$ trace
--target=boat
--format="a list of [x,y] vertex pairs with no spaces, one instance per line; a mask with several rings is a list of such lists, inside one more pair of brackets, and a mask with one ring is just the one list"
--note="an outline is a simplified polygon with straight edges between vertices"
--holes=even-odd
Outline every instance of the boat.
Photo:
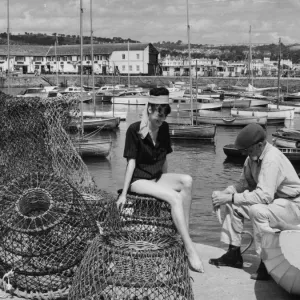
[[120,121],[122,121],[126,120],[127,116],[127,112],[125,111],[114,111],[110,110],[112,111],[96,111],[96,115],[94,112],[86,111],[83,112],[83,117],[96,117],[94,116],[101,118],[110,118],[115,117],[120,118]]
[[93,156],[102,157],[107,157],[110,153],[112,146],[112,141],[110,140],[95,139],[91,139],[85,138],[87,139],[82,139],[78,141],[74,141],[73,143],[75,147],[75,148],[82,158],[83,157],[89,157]]
[[251,101],[250,99],[240,98],[227,98],[229,99],[224,99],[222,102],[222,108],[246,108],[250,107]]
[[252,107],[248,108],[242,109],[235,108],[231,108],[231,115],[234,116],[240,116],[244,117],[246,116],[251,117],[249,116],[256,117],[261,117],[267,115],[267,123],[269,124],[273,123],[274,125],[276,122],[276,120],[282,122],[282,120],[289,119],[294,119],[294,109],[288,109],[288,108],[283,110],[260,107],[256,107],[250,108]]
[[299,101],[300,99],[300,92],[295,92],[297,93],[291,93],[284,95],[284,101]]
[[87,102],[92,101],[92,96],[90,92],[86,92],[83,88],[84,87],[71,86],[66,88],[63,90],[59,92],[64,95],[65,94],[81,94],[79,95],[83,98],[81,99],[83,102]]
[[196,140],[194,139],[201,140],[213,140],[216,132],[216,125],[189,125],[191,124],[184,125],[169,123],[169,130],[171,139],[191,139]]
[[272,103],[268,104],[268,108],[269,108],[273,109],[278,107],[280,109],[287,109],[285,108],[294,109],[295,114],[296,113],[300,113],[300,102],[289,101],[287,102],[279,102],[279,104]]
[[183,96],[185,92],[185,90],[180,88],[174,87],[165,87],[168,89],[169,93],[169,98],[179,97],[183,97]]
[[[84,91],[82,85],[83,87],[83,67],[82,63],[83,59],[83,40],[82,19],[83,9],[82,0],[80,0],[80,61],[81,65],[80,72],[80,88],[81,97],[80,106],[80,122],[76,121],[78,127],[82,129],[79,132],[79,138],[73,141],[75,148],[82,157],[95,156],[100,157],[104,157],[108,156],[111,150],[112,144],[112,140],[105,140],[101,139],[96,135],[103,129],[103,123],[100,128],[94,124],[98,124],[103,119],[99,118],[83,118],[83,95]],[[91,46],[93,44],[92,23],[92,1],[90,1],[91,35]],[[89,129],[97,127],[97,129],[92,132],[88,134],[84,134],[87,125]],[[93,88],[94,86],[94,76],[93,59],[92,59],[92,74]],[[95,97],[93,97],[94,108],[94,112],[96,112],[95,103]],[[91,51],[92,58],[93,58],[93,45]]]
[[298,148],[284,148],[280,147],[280,148],[278,147],[279,150],[292,162],[300,162],[300,149]]
[[197,99],[197,102],[194,102],[194,98],[190,99],[185,97],[180,97],[182,98],[174,98],[172,99],[172,103],[170,104],[172,111],[190,111],[191,109],[191,100],[193,103],[193,111],[206,110],[220,110],[222,107],[222,102],[213,98],[207,99]]
[[61,97],[62,95],[61,93],[56,90],[48,90],[44,88],[28,88],[16,96],[19,97],[37,97],[44,98],[57,97]]
[[148,101],[149,97],[149,93],[145,92],[135,91],[125,91],[127,92],[122,92],[119,94],[115,96],[112,96],[111,100],[112,104],[117,104],[136,105],[144,105],[149,102]]
[[226,156],[232,158],[240,158],[245,159],[247,156],[246,152],[241,150],[237,149],[234,144],[228,144],[223,147],[223,150]]
[[267,117],[266,115],[261,117],[243,117],[237,116],[239,117],[227,116],[203,116],[199,115],[199,116],[194,117],[194,123],[199,124],[214,124],[220,126],[245,126],[252,123],[256,123],[262,125],[266,125],[267,123]]
[[300,131],[291,129],[287,129],[283,128],[278,130],[274,133],[272,133],[273,139],[273,144],[277,146],[277,147],[288,148],[300,148]]

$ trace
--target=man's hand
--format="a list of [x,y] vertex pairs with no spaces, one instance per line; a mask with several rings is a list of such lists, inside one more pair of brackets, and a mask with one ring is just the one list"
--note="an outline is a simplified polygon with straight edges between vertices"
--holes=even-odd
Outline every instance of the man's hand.
[[224,192],[218,191],[214,191],[212,194],[212,202],[214,209],[215,209],[221,206],[227,204],[225,203],[230,203],[232,200],[232,194],[229,194]]
[[118,208],[119,209],[123,209],[123,207],[127,200],[126,195],[121,194],[118,199],[116,203]]

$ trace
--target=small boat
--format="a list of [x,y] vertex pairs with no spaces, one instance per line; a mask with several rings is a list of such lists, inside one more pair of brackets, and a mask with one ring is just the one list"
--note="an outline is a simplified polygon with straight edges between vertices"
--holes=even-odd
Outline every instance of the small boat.
[[281,130],[277,130],[275,134],[274,132],[272,135],[274,137],[273,140],[273,144],[281,148],[300,148],[300,131],[296,130],[288,129],[279,129]]
[[169,93],[169,98],[179,97],[183,97],[185,90],[175,87],[165,87],[168,89]]
[[83,99],[82,97],[82,102],[87,102],[92,101],[92,96],[90,92],[86,92],[82,87],[72,86],[66,88],[63,90],[59,92],[64,95],[65,94],[81,94],[82,92]]
[[118,117],[122,122],[122,120],[126,120],[127,116],[127,111],[97,111],[96,114],[93,112],[92,112],[87,111],[83,112],[83,117],[92,117],[109,118]]
[[111,102],[114,104],[118,104],[135,105],[144,105],[148,102],[149,96],[149,94],[145,92],[137,91],[125,91],[127,92],[122,92],[119,94],[111,98]]
[[224,99],[222,102],[222,108],[246,108],[250,107],[251,101],[250,99],[242,98],[230,98],[228,99]]
[[[93,117],[83,117],[83,122],[84,130],[93,130],[97,129],[106,130],[112,130],[118,128],[118,127],[120,123],[120,118],[116,117],[109,118]],[[69,126],[72,128],[76,128],[81,125],[81,123],[80,118],[75,118],[71,121]]]
[[268,119],[271,118],[277,118],[294,119],[294,109],[290,109],[288,108],[280,110],[281,109],[272,109],[261,107],[255,107],[251,108],[252,107],[243,109],[232,108],[231,111],[231,115],[236,116],[254,116],[258,117],[267,115]]
[[25,97],[23,98],[30,97],[37,97],[44,98],[57,97],[61,97],[62,95],[58,90],[54,90],[46,88],[42,87],[44,88],[28,88],[16,96],[19,97]]
[[268,106],[268,105],[270,102],[270,100],[258,99],[252,98],[251,97],[247,98],[247,99],[251,100],[250,105],[250,107],[264,107]]
[[85,157],[97,156],[98,157],[107,157],[110,153],[112,146],[112,141],[110,140],[92,139],[86,138],[84,138],[73,142],[75,148],[80,155],[80,156]]
[[[216,100],[212,98],[210,99],[206,99],[202,98],[204,99],[197,99],[197,103],[193,103],[193,111],[204,110],[220,110],[222,107],[222,103],[220,100]],[[191,107],[190,100],[191,99],[183,97],[181,98],[173,98],[173,103],[170,104],[172,111],[191,111]]]
[[245,126],[252,123],[256,123],[262,125],[266,125],[267,123],[267,115],[259,117],[251,117],[253,116],[248,117],[244,117],[238,116],[239,117],[227,116],[203,116],[199,115],[201,116],[194,116],[194,122],[197,124],[212,124],[224,126]]
[[300,102],[296,102],[291,101],[287,102],[279,102],[278,106],[276,106],[278,105],[274,103],[272,104],[268,104],[268,108],[269,108],[273,109],[278,107],[279,109],[284,109],[288,108],[290,109],[294,109],[295,114],[296,113],[300,113]]
[[216,126],[214,125],[196,125],[198,126],[192,125],[191,125],[169,124],[169,128],[170,136],[173,139],[186,139],[207,140],[213,140],[216,132]]
[[284,95],[284,101],[299,101],[300,99],[300,92],[296,92],[298,93],[291,93]]
[[223,147],[223,150],[226,156],[232,158],[246,158],[247,156],[247,155],[244,151],[238,150],[240,149],[235,148],[234,144],[228,144]]

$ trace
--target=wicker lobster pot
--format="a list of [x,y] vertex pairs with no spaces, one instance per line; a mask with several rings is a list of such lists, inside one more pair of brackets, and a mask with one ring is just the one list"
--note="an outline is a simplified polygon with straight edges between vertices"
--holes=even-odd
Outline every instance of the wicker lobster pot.
[[147,241],[135,241],[129,240],[119,235],[106,235],[96,237],[84,257],[75,275],[72,286],[69,292],[69,300],[95,299],[112,300],[123,299],[155,299],[168,300],[193,299],[193,295],[190,282],[187,259],[184,252],[182,243],[173,236],[167,237],[157,237]]
[[114,201],[108,207],[108,215],[109,215],[104,224],[104,232],[110,233],[111,232],[117,234],[124,235],[134,240],[136,239],[140,240],[144,236],[146,240],[150,237],[159,235],[162,236],[167,236],[176,234],[177,230],[172,219],[170,205],[166,202],[156,198],[146,195],[142,195],[134,193],[128,193],[126,202],[122,209],[118,210]]
[[79,264],[87,248],[88,242],[92,240],[98,231],[96,223],[93,216],[87,208],[82,196],[63,179],[52,174],[40,173],[29,173],[14,180],[2,189],[0,195],[0,262],[5,272],[12,269],[15,273],[10,283],[20,291],[43,293],[69,287],[74,271]]

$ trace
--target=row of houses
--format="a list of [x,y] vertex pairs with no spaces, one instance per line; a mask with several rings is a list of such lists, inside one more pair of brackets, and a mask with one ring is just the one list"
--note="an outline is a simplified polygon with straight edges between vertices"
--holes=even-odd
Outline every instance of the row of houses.
[[[272,61],[267,56],[263,60],[259,59],[253,59],[250,64],[250,69],[248,61],[234,62],[221,61],[218,59],[200,58],[191,60],[191,76],[214,76],[235,77],[249,74],[249,70],[251,70],[254,76],[275,76],[278,71],[278,61]],[[185,76],[189,75],[189,59],[167,56],[159,61],[162,68],[162,75],[167,76]],[[299,65],[293,65],[292,60],[281,60],[281,66],[283,70],[288,70],[299,69]]]
[[[151,43],[135,43],[127,44],[121,43],[119,44],[97,44],[93,45],[93,59],[91,55],[92,50],[91,45],[83,45],[83,54],[82,65],[84,74],[91,74],[93,64],[95,74],[103,74],[103,75],[116,73],[119,74],[142,75],[156,75],[160,70],[158,62],[159,52]],[[80,45],[45,46],[21,45],[10,45],[9,60],[8,59],[8,50],[7,45],[0,45],[0,71],[5,72],[9,71],[13,73],[18,72],[24,74],[37,73],[43,74],[51,73],[76,74],[80,73],[81,64]]]

